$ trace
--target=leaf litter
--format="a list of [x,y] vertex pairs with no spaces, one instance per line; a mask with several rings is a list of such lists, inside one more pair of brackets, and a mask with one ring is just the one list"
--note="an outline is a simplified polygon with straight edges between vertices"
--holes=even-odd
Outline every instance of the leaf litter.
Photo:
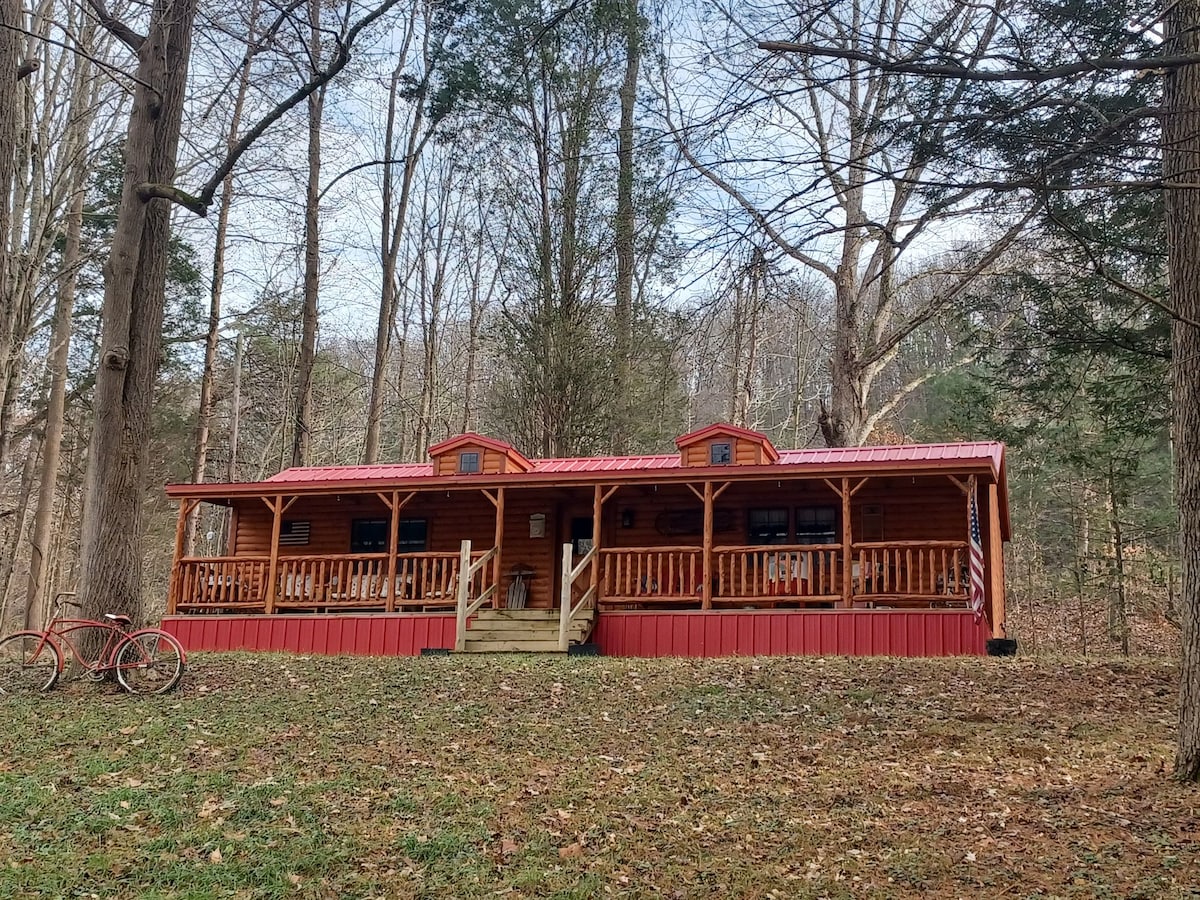
[[808,659],[639,660],[520,657],[389,659],[197,654],[188,682],[170,698],[133,698],[74,691],[2,702],[9,726],[0,743],[0,896],[211,897],[821,897],[1010,895],[1024,897],[1193,897],[1200,882],[1200,791],[1171,781],[1178,666],[1159,661]]

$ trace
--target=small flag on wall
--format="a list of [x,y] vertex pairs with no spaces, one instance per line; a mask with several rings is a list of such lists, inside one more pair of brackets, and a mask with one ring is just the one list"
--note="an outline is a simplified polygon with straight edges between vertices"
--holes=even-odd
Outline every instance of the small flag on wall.
[[976,491],[972,488],[970,499],[969,573],[970,605],[978,618],[981,614],[985,603],[984,566]]
[[308,545],[310,537],[310,521],[283,520],[281,524],[279,542],[279,546],[291,546]]

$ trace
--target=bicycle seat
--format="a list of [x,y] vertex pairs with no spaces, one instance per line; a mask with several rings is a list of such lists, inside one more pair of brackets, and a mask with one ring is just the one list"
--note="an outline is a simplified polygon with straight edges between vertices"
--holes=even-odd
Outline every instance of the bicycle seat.
[[104,616],[105,619],[110,620],[116,624],[123,626],[128,626],[132,625],[132,620],[130,617],[120,614],[106,613]]

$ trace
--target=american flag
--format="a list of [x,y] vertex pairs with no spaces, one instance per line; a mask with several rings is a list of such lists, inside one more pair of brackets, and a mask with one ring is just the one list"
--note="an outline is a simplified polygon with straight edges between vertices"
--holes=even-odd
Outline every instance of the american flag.
[[976,495],[973,490],[970,499],[970,520],[969,577],[970,605],[977,617],[981,615],[985,603],[984,572],[984,566],[980,527]]

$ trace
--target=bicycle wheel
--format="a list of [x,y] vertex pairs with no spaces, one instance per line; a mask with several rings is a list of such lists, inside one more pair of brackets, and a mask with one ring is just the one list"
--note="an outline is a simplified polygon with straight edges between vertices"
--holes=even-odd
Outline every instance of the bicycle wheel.
[[0,696],[36,693],[50,690],[58,680],[62,667],[62,657],[57,645],[38,632],[18,632],[4,638],[0,643]]
[[166,632],[150,629],[132,634],[122,643],[115,654],[116,676],[122,687],[130,693],[141,694],[157,694],[167,692],[177,685],[184,671],[184,650],[175,638]]

